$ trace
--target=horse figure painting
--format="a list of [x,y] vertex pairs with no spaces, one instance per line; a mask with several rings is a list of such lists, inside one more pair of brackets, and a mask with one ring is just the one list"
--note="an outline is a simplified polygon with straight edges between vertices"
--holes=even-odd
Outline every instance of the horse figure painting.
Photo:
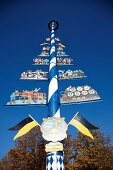
[[16,91],[12,93],[10,97],[10,102],[7,103],[7,105],[12,105],[27,104],[46,104],[46,95],[45,93],[37,92],[41,89],[39,88],[40,89],[35,88],[37,89],[30,91],[29,90],[25,90],[21,91],[15,90]]

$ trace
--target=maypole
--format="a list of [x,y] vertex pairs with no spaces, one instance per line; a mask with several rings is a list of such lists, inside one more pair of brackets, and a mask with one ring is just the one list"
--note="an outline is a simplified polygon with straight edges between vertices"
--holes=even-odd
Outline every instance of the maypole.
[[64,119],[66,118],[61,117],[60,112],[60,105],[74,104],[81,103],[97,101],[101,99],[96,90],[87,85],[83,86],[79,86],[73,87],[71,85],[68,87],[59,95],[58,90],[58,80],[65,80],[69,79],[70,80],[75,79],[73,80],[81,79],[86,77],[85,73],[81,70],[70,70],[72,69],[64,70],[57,70],[57,66],[69,66],[73,65],[72,63],[73,59],[68,56],[64,51],[65,45],[61,44],[59,38],[55,38],[55,31],[58,29],[59,25],[56,20],[53,20],[48,23],[48,26],[51,32],[51,38],[46,38],[46,42],[39,44],[42,48],[41,54],[37,56],[33,59],[34,66],[41,65],[49,66],[49,73],[42,70],[38,70],[34,71],[30,70],[24,71],[21,75],[21,80],[44,80],[49,81],[48,92],[48,100],[46,100],[46,93],[40,92],[41,88],[36,88],[33,90],[22,90],[24,91],[15,90],[10,96],[10,100],[7,104],[7,106],[24,106],[37,105],[44,106],[48,107],[48,114],[47,118],[43,118],[41,126],[31,115],[23,120],[15,126],[8,130],[18,130],[18,132],[14,138],[14,140],[22,136],[28,132],[34,127],[39,126],[42,133],[42,137],[45,139],[46,143],[45,147],[46,155],[46,170],[64,170],[63,145],[62,141],[67,137],[67,130],[69,125],[72,125],[78,129],[82,133],[90,138],[94,139],[90,131],[98,128],[90,123],[77,112],[73,118],[69,121],[68,126]]
[[[50,56],[49,74],[49,80],[48,97],[48,106],[49,112],[48,116],[51,117],[51,121],[56,121],[56,123],[60,120],[60,109],[58,95],[58,80],[56,67],[57,61],[56,57],[55,44],[55,37],[54,32],[58,27],[58,22],[54,20],[50,22],[49,21],[48,26],[51,31],[51,39]],[[64,169],[63,160],[63,153],[62,149],[63,149],[62,145],[63,144],[53,142],[55,143],[50,143],[51,146],[52,144],[54,148],[48,153],[47,152],[46,165],[46,170],[62,170]],[[57,148],[56,150],[58,150],[57,152],[53,152],[51,151],[54,150],[55,148],[55,144],[58,148],[58,145],[59,144],[61,148],[61,151]],[[47,148],[50,145],[46,145]],[[56,118],[52,118],[52,117],[56,117]],[[57,128],[56,126],[56,130],[57,132]],[[56,119],[58,118],[59,116],[59,119]]]

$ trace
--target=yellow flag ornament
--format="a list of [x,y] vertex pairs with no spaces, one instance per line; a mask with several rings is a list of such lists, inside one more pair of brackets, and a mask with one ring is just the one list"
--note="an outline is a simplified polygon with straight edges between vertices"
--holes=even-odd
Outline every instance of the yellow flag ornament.
[[15,140],[20,137],[27,133],[28,132],[36,126],[39,126],[37,125],[41,126],[29,115],[30,117],[27,118],[23,120],[19,123],[13,127],[7,130],[13,130],[11,131],[19,130],[15,137],[14,136],[14,140]]
[[81,116],[80,115],[78,112],[70,122],[69,124],[73,125],[75,127],[82,133],[87,136],[88,136],[94,140],[94,138],[89,130],[94,130],[99,128],[95,126],[89,122],[84,118]]

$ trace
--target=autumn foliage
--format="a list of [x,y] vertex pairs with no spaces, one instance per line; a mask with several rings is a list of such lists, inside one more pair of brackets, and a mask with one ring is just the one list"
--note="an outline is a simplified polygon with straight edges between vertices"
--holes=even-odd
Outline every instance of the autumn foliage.
[[[113,170],[113,147],[111,144],[110,138],[109,136],[105,136],[105,134],[98,131],[93,131],[95,132],[92,132],[95,139],[94,141],[88,137],[85,136],[80,133],[78,133],[78,135],[76,139],[72,139],[70,135],[68,135],[68,137],[64,142],[64,158],[65,170]],[[15,147],[9,151],[5,157],[1,160],[0,165],[0,170],[45,170],[46,168],[46,164],[45,160],[46,160],[45,146],[45,142],[41,136],[41,133],[38,127],[36,127],[27,134],[20,138],[15,142]]]

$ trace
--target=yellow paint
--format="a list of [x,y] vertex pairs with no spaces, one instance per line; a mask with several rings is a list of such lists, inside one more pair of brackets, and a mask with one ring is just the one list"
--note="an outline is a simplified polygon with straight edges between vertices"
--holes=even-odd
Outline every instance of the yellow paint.
[[35,121],[33,121],[27,124],[22,128],[20,129],[14,138],[14,140],[21,136],[22,136],[28,132],[33,128],[38,125]]
[[85,135],[91,137],[94,141],[94,138],[88,129],[78,121],[74,119],[69,123],[76,127],[79,131]]

